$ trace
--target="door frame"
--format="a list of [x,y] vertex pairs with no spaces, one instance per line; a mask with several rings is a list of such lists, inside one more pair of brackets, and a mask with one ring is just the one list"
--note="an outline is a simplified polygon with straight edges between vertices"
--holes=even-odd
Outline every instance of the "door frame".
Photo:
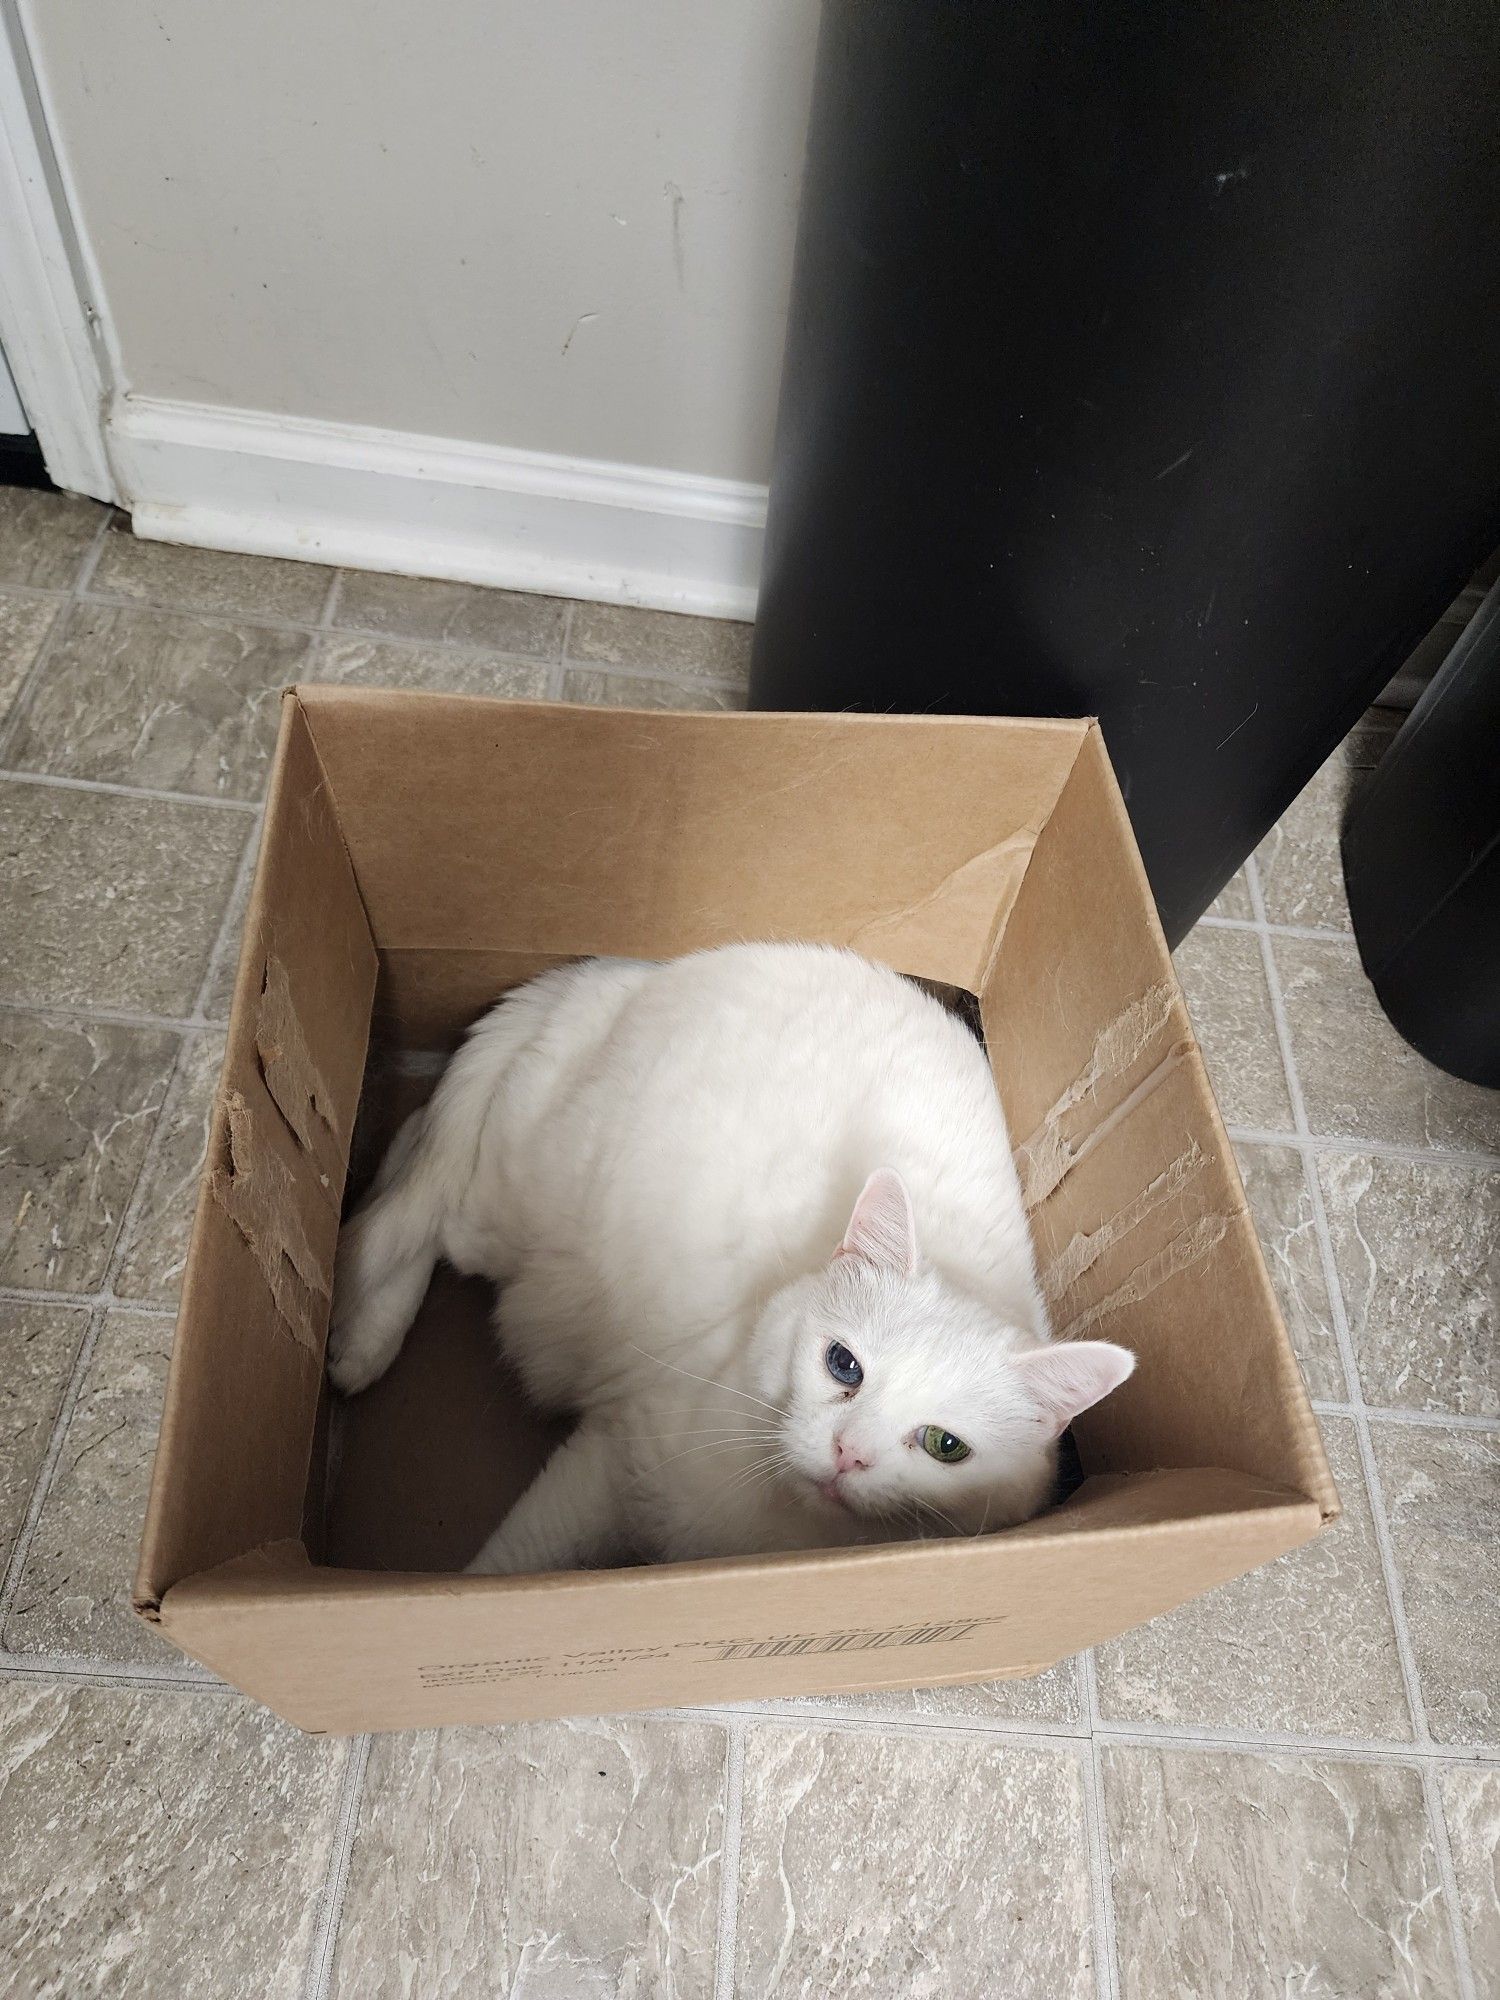
[[51,479],[61,488],[110,502],[120,496],[105,444],[104,422],[114,380],[102,334],[102,316],[50,137],[20,0],[0,0],[0,338]]

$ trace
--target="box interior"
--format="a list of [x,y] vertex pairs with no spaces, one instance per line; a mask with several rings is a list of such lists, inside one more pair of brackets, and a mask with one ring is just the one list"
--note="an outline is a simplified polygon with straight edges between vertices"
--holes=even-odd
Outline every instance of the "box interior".
[[743,937],[828,940],[975,996],[1022,1170],[1044,1285],[1059,1334],[1104,1334],[1138,1351],[1137,1375],[1075,1427],[1085,1484],[1065,1505],[994,1543],[1311,1501],[1325,1517],[1337,1502],[1096,726],[1076,722],[627,714],[304,687],[289,694],[212,1136],[169,1391],[137,1598],[150,1615],[172,1585],[272,1546],[296,1545],[326,1569],[411,1574],[460,1568],[558,1441],[505,1376],[487,1332],[489,1287],[440,1272],[397,1367],[330,1421],[321,1363],[340,1206],[401,1115],[431,1089],[433,1059],[503,992],[547,966],[592,952],[659,958]]

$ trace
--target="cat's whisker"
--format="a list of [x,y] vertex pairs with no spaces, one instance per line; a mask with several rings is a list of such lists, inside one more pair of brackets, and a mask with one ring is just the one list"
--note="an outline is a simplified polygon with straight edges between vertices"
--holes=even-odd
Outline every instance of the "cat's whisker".
[[765,1399],[682,1367],[631,1342],[630,1346],[638,1353],[662,1367],[704,1384],[719,1393],[730,1394],[759,1405],[779,1418],[782,1414],[776,1405]]
[[737,1450],[758,1446],[760,1440],[737,1438],[729,1438],[702,1443],[688,1447],[657,1462],[658,1470],[680,1459],[696,1453]]

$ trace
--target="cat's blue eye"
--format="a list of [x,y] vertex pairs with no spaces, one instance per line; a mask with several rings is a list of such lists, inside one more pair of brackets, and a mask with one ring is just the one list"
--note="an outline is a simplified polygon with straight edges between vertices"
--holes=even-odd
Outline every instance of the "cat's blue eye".
[[863,1379],[863,1367],[849,1349],[838,1342],[832,1342],[825,1351],[825,1364],[830,1375],[843,1386],[851,1388],[859,1387]]

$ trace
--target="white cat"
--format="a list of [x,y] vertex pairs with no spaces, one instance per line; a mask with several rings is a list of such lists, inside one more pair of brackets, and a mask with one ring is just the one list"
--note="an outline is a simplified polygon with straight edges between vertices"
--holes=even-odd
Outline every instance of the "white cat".
[[368,1198],[341,1232],[328,1359],[334,1385],[353,1394],[391,1366],[439,1258],[498,1281],[497,1337],[539,1407],[577,1414],[578,1426],[485,1544],[471,1569],[502,1573],[848,1544],[936,1532],[979,1533],[1023,1520],[1049,1501],[1062,1429],[1132,1372],[1133,1355],[1105,1342],[1050,1345],[1004,1118],[981,1048],[962,1023],[911,983],[846,951],[811,946],[740,945],[657,965],[596,959],[548,973],[512,994],[476,1025],[427,1106],[403,1127]]

